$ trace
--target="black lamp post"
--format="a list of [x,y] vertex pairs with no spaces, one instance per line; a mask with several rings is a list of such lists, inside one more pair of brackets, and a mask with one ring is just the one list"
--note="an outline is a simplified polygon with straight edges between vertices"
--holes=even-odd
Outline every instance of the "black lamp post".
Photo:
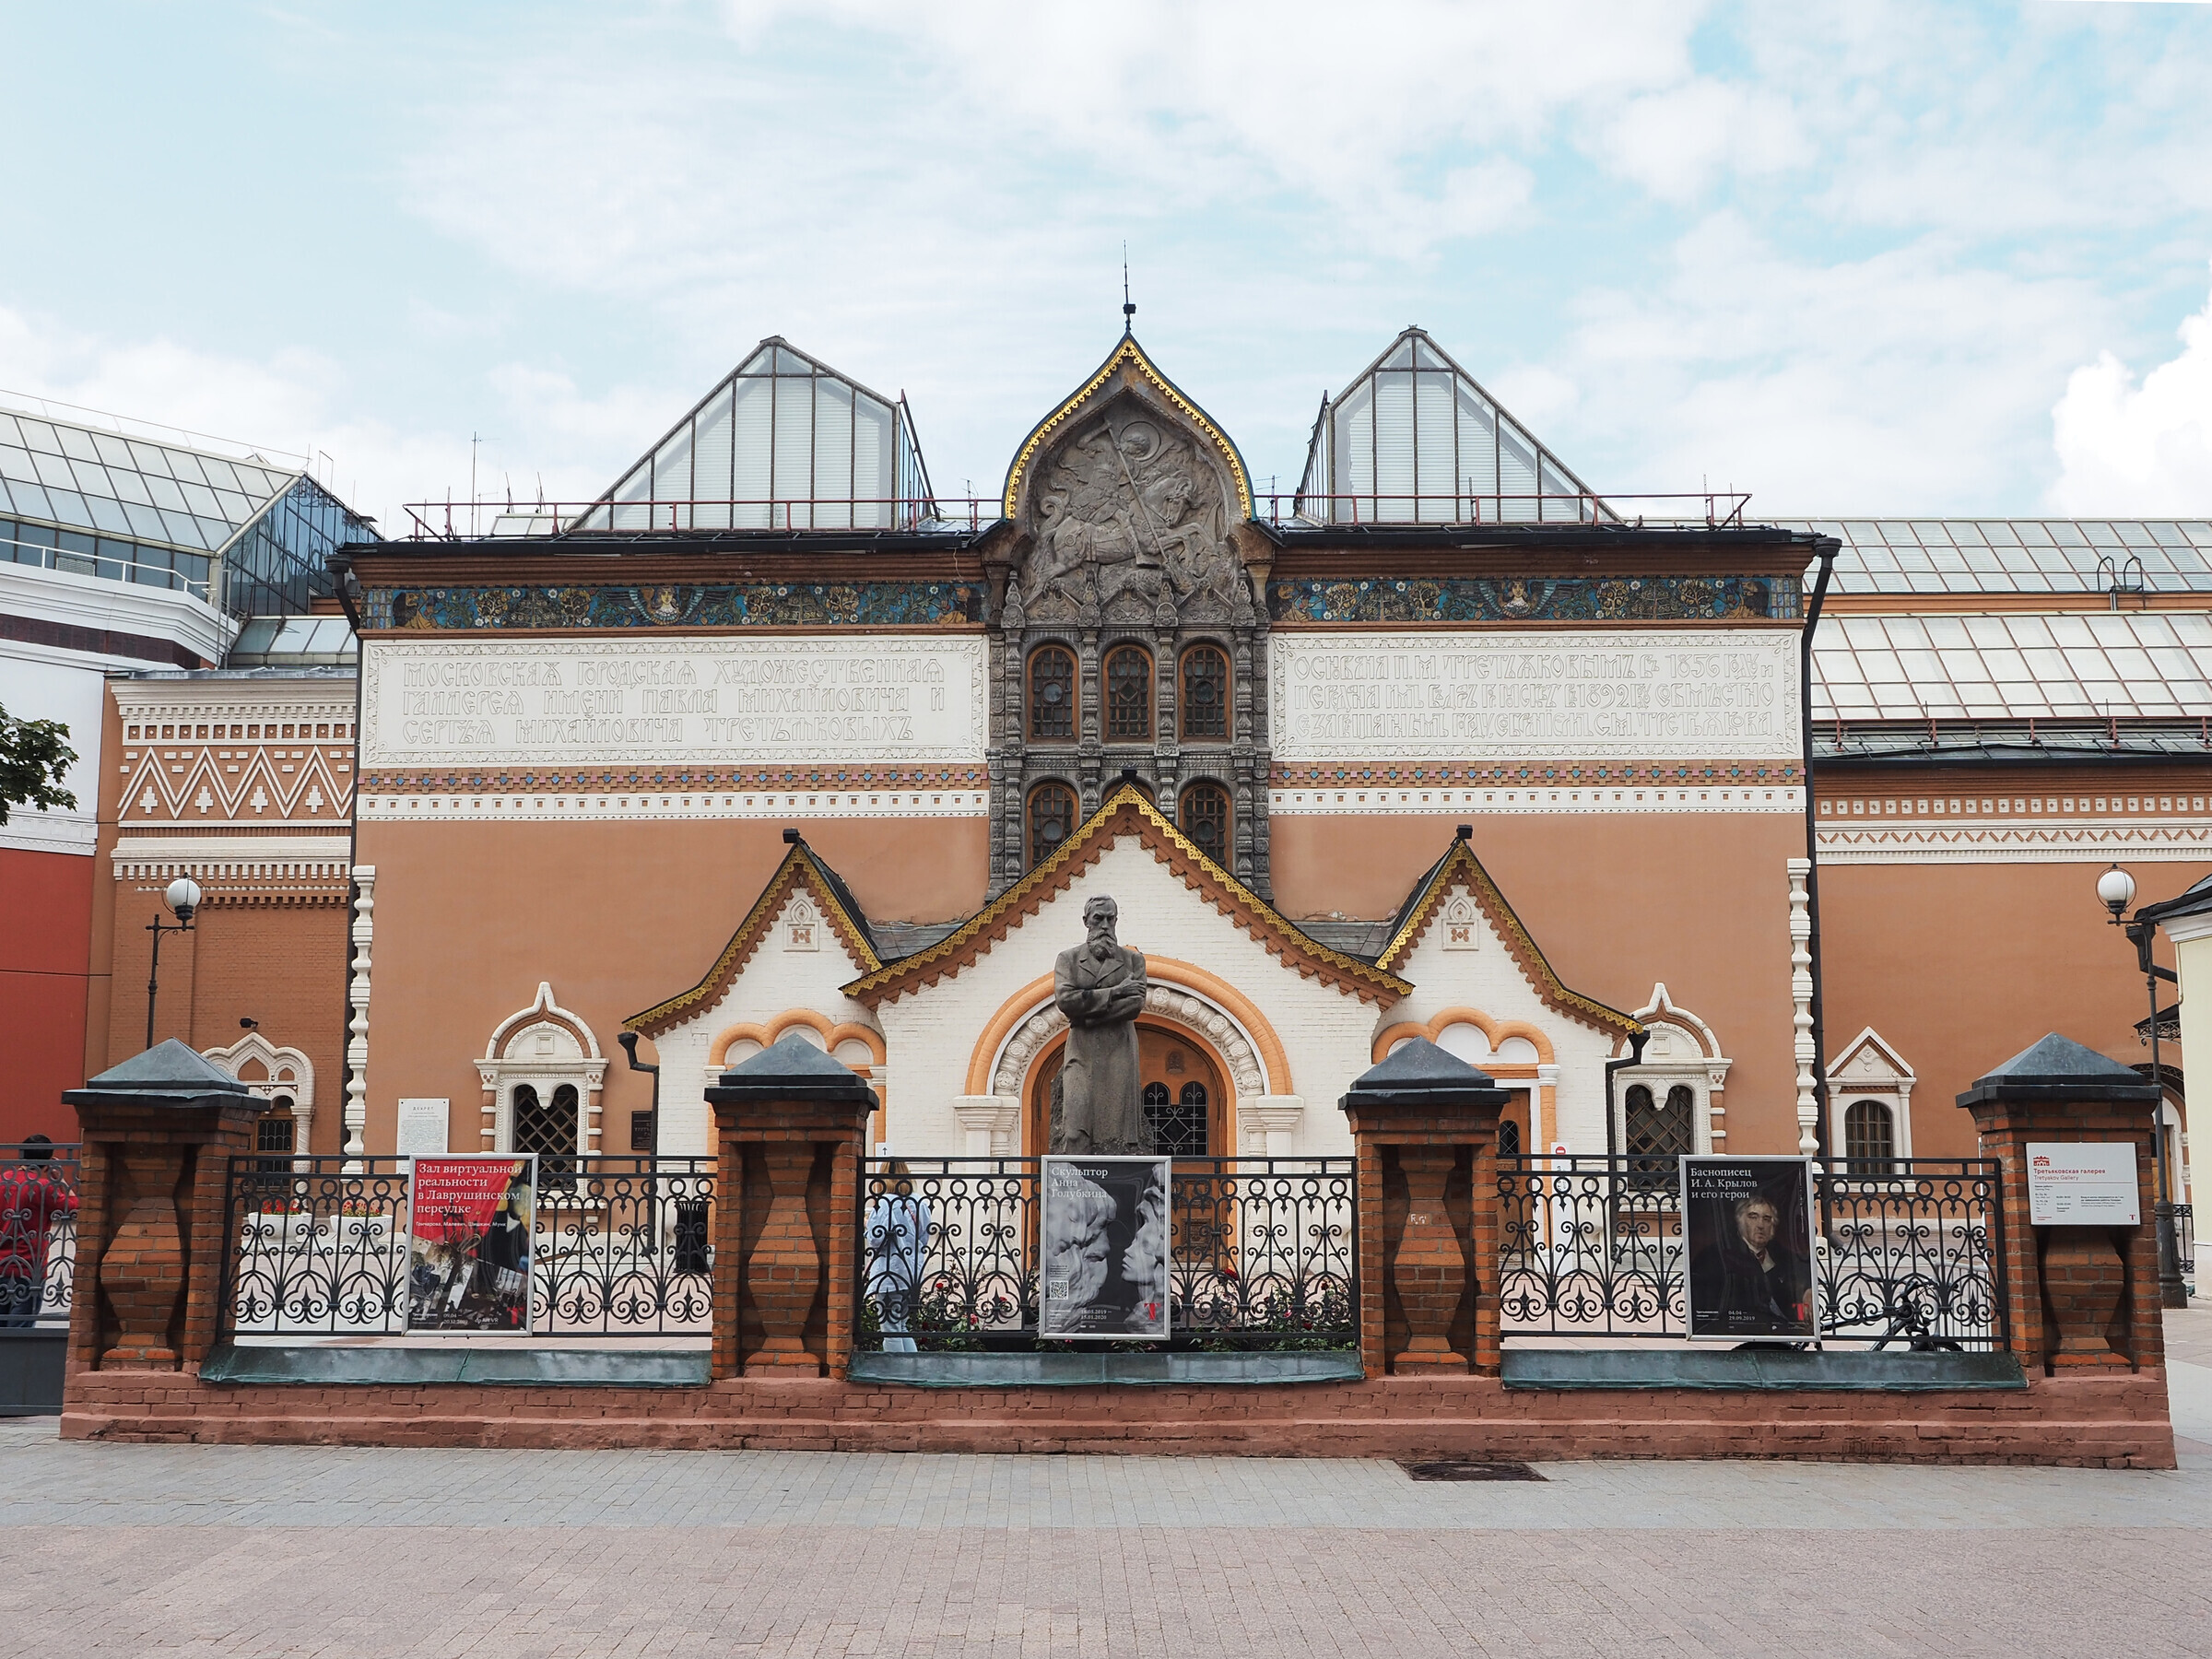
[[188,877],[180,877],[170,884],[162,897],[177,919],[174,924],[164,924],[159,912],[147,927],[153,937],[147,992],[148,999],[145,1047],[150,1050],[154,1043],[159,956],[162,935],[169,932],[182,933],[191,931],[193,917],[200,903],[203,890]]
[[2158,1196],[2154,1210],[2161,1305],[2184,1310],[2190,1302],[2181,1272],[2167,1143],[2159,1030],[2158,985],[2161,980],[2178,985],[2177,973],[2156,964],[2151,954],[2158,924],[2146,920],[2126,921],[2123,915],[2136,896],[2136,885],[2132,877],[2115,863],[2099,876],[2096,893],[2110,912],[2112,924],[2123,927],[2136,949],[2139,968],[2146,977],[2150,1005],[2149,1025],[2153,1083],[2160,1089],[2153,1124]]

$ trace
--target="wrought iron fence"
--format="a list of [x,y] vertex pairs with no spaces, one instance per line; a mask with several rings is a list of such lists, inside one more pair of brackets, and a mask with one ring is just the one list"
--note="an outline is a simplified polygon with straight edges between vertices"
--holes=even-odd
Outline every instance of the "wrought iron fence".
[[2195,1267],[2194,1250],[2193,1206],[2188,1204],[2174,1204],[2170,1206],[2172,1221],[2177,1265],[2183,1274],[2194,1274]]
[[[1816,1167],[1818,1277],[1822,1345],[1895,1350],[1938,1348],[1983,1350],[2004,1346],[2007,1328],[2002,1269],[1998,1166],[1994,1160],[1838,1159]],[[1500,1159],[1498,1178],[1502,1242],[1499,1270],[1501,1332],[1509,1339],[1682,1340],[1687,1331],[1687,1265],[1677,1175],[1651,1159],[1576,1155]]]
[[[415,1269],[408,1229],[409,1159],[317,1157],[280,1160],[246,1156],[229,1160],[225,1214],[231,1252],[224,1300],[233,1334],[243,1336],[403,1335],[408,1330],[409,1276]],[[535,1195],[532,1242],[530,1335],[541,1338],[710,1336],[713,1159],[603,1155],[561,1159],[559,1181],[542,1182]]]
[[[1354,1162],[1349,1159],[1178,1159],[1173,1163],[1170,1221],[1171,1347],[1188,1349],[1334,1349],[1358,1347]],[[1038,1244],[1040,1159],[1030,1158],[865,1159],[861,1184],[859,1348],[936,1352],[1039,1347]]]
[[72,1144],[0,1143],[0,1328],[65,1327],[73,1306],[77,1215],[81,1180],[80,1147]]

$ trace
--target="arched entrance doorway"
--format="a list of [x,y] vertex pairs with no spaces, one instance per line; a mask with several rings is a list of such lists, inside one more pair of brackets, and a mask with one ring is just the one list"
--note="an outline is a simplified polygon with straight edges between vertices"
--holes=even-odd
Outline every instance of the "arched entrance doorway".
[[[1147,1118],[1162,1150],[1185,1158],[1233,1156],[1233,1102],[1227,1086],[1229,1068],[1211,1045],[1185,1027],[1149,1017],[1140,1017],[1137,1023],[1140,1072]],[[1030,1069],[1025,1097],[1023,1147],[1034,1154],[1049,1147],[1052,1090],[1065,1057],[1065,1030],[1053,1037]]]

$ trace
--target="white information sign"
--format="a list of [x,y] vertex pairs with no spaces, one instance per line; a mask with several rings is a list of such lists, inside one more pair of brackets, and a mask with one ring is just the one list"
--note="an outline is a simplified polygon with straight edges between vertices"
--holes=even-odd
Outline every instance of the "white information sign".
[[450,1117],[450,1098],[403,1098],[398,1100],[395,1153],[401,1157],[445,1155],[448,1151],[448,1127]]
[[371,768],[485,764],[671,762],[707,765],[763,762],[982,761],[987,721],[985,641],[979,637],[855,635],[437,641],[364,641],[360,764]]
[[2129,1142],[2030,1143],[2027,1147],[2031,1222],[2036,1225],[2134,1225],[2141,1223],[2136,1147]]
[[1277,760],[1641,758],[1788,759],[1802,754],[1795,629],[1571,630],[1510,629],[1407,633],[1276,632],[1269,638],[1272,747]]

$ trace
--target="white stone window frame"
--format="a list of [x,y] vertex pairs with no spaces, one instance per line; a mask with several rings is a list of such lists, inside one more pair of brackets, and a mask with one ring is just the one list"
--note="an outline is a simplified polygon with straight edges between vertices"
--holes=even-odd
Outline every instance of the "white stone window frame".
[[[1724,1105],[1726,1078],[1732,1065],[1710,1025],[1695,1013],[1674,1004],[1664,982],[1655,982],[1650,1002],[1633,1015],[1649,1031],[1641,1065],[1622,1067],[1615,1076],[1610,1111],[1613,1149],[1625,1156],[1627,1100],[1629,1088],[1639,1083],[1652,1089],[1655,1102],[1663,1103],[1673,1088],[1686,1085],[1691,1091],[1692,1153],[1704,1155],[1728,1151]],[[1633,1051],[1625,1037],[1616,1044],[1613,1058],[1625,1060]]]
[[281,1097],[291,1100],[290,1112],[295,1124],[294,1156],[296,1160],[311,1156],[314,1097],[314,1068],[309,1057],[300,1049],[276,1044],[254,1030],[229,1047],[203,1050],[203,1057],[236,1079],[248,1061],[259,1061],[265,1075],[262,1080],[244,1080],[251,1096],[272,1103]]
[[1918,1078],[1901,1054],[1870,1025],[1845,1045],[1827,1068],[1830,1102],[1828,1114],[1829,1157],[1848,1158],[1846,1124],[1850,1105],[1861,1100],[1875,1100],[1890,1110],[1894,1159],[1909,1159],[1912,1155],[1911,1097]]
[[579,1103],[576,1153],[585,1156],[601,1150],[602,1092],[607,1063],[588,1023],[556,1002],[549,982],[541,982],[534,1003],[508,1017],[494,1031],[483,1057],[476,1063],[484,1094],[481,1135],[486,1151],[507,1154],[514,1149],[514,1097],[517,1088],[527,1085],[546,1102],[563,1083],[576,1087]]

